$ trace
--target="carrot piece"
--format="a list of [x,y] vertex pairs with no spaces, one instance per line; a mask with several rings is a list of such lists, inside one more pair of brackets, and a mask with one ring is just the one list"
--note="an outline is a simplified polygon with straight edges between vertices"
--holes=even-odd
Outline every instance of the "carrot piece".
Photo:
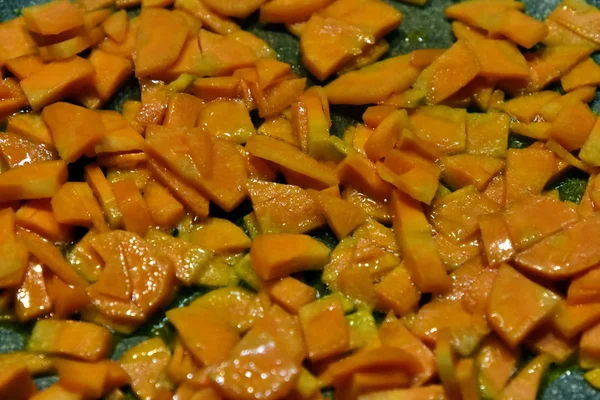
[[400,265],[385,276],[380,282],[375,285],[375,292],[377,300],[378,308],[385,310],[392,310],[397,316],[403,316],[415,310],[421,297],[419,291],[416,287],[406,267]]
[[504,161],[490,156],[483,155],[463,154],[442,157],[440,160],[442,171],[442,179],[451,187],[456,189],[471,185],[475,186],[480,191],[485,189],[494,176],[501,172],[504,168]]
[[72,3],[65,0],[54,0],[52,2],[22,9],[22,13],[26,26],[29,31],[44,35],[55,35],[77,28],[84,26],[83,13]]
[[594,216],[573,224],[533,245],[519,254],[515,260],[524,269],[551,279],[560,279],[576,275],[596,265],[600,260],[600,244],[596,243],[596,238],[594,234],[600,227],[600,220]]
[[6,67],[18,80],[22,80],[28,77],[42,69],[44,65],[42,58],[38,55],[26,55],[6,61]]
[[389,151],[399,140],[402,129],[406,128],[408,124],[408,116],[405,110],[399,110],[391,113],[379,124],[373,133],[369,137],[364,147],[367,156],[373,161],[377,161],[385,157]]
[[280,23],[293,24],[299,22],[307,21],[315,12],[322,10],[332,2],[332,0],[313,0],[306,2],[307,1],[289,0],[276,0],[263,4],[260,8],[260,21],[266,23]]
[[[265,279],[281,278],[296,272],[307,270],[319,270],[326,264],[329,259],[330,250],[326,246],[307,235],[293,234],[269,234],[267,235],[261,235],[254,239],[250,252],[254,269],[260,278]],[[272,249],[278,249],[275,253]]]
[[384,104],[382,105],[371,106],[366,109],[362,116],[363,122],[366,126],[372,129],[376,129],[390,114],[397,110],[397,106]]
[[[89,363],[64,359],[57,360],[56,367],[58,371],[60,384],[69,390],[91,397],[101,397],[106,393],[125,384],[129,383],[129,376],[116,362],[108,360],[94,363]],[[92,375],[95,379],[89,379]]]
[[0,263],[0,287],[5,288],[19,286],[27,269],[29,255],[25,246],[19,241],[15,235],[15,214],[13,210],[8,208],[0,210],[0,248],[5,256]]
[[548,324],[544,324],[530,335],[526,342],[527,346],[538,354],[546,354],[550,356],[552,360],[558,363],[563,363],[575,353],[576,349],[576,340],[566,338],[554,328]]
[[450,282],[437,252],[437,247],[431,236],[431,228],[424,215],[420,204],[399,191],[393,191],[391,199],[391,208],[397,240],[405,251],[405,263],[418,289],[424,292],[443,292],[449,288]]
[[24,364],[18,364],[3,370],[0,374],[0,395],[3,398],[18,400],[26,400],[34,397],[37,392],[36,386],[28,370]]
[[532,400],[536,398],[541,381],[545,373],[551,362],[550,356],[543,354],[536,357],[527,364],[504,389],[500,395],[499,399],[505,400],[517,398],[528,400]]
[[192,85],[192,93],[197,97],[203,100],[208,101],[214,100],[220,98],[236,98],[238,86],[240,81],[240,77],[230,76],[226,77],[222,77],[200,78],[196,79]]
[[282,112],[290,106],[302,93],[306,84],[306,78],[299,78],[297,79],[287,79],[279,81],[264,89],[261,96],[256,99],[258,104],[259,112],[259,117],[266,118],[274,116]]
[[360,207],[340,198],[333,197],[321,192],[311,190],[309,193],[317,202],[327,222],[338,238],[342,239],[347,236],[366,221],[367,215]]
[[29,164],[16,168],[14,168],[0,174],[0,201],[9,201],[52,197],[67,179],[67,166],[65,162],[61,161],[47,161],[33,164]]
[[185,93],[177,93],[170,97],[166,117],[165,115],[164,125],[168,126],[170,125],[188,127],[192,128],[196,126],[196,122],[197,120],[204,102],[196,97]]
[[37,321],[33,329],[28,345],[28,351],[72,357],[78,359],[88,361],[97,361],[107,356],[110,349],[111,333],[105,328],[89,323],[77,321],[48,319]]
[[233,349],[239,340],[238,336],[234,328],[226,321],[208,309],[191,307],[172,309],[167,312],[167,316],[171,322],[176,328],[183,343],[197,361],[207,365],[219,363],[226,360],[231,349]]
[[267,291],[273,300],[284,308],[289,312],[294,314],[298,314],[299,310],[305,305],[310,303],[315,300],[315,289],[292,277],[286,277],[268,286]]
[[[185,22],[178,15],[167,10],[151,8],[141,10],[138,32],[137,31],[138,39],[136,43],[134,64],[136,76],[142,77],[158,73],[165,70],[176,61],[180,54],[186,40],[188,32]],[[168,36],[171,39],[167,42],[163,39]]]
[[212,218],[197,227],[193,232],[191,238],[191,242],[206,250],[219,254],[224,253],[234,253],[241,252],[249,248],[251,244],[250,238],[246,235],[242,229],[229,220],[217,218]]
[[[425,203],[430,204],[435,195],[439,185],[438,174],[433,174],[427,169],[420,166],[416,166],[407,170],[398,173],[390,168],[386,163],[377,162],[376,167],[378,175],[385,181],[391,184],[414,199]],[[386,160],[390,158],[389,155]]]
[[[524,340],[525,336],[529,333],[544,319],[550,315],[560,302],[560,298],[552,292],[533,282],[509,266],[505,264],[501,266],[491,291],[487,310],[488,320],[492,328],[512,347],[517,345]],[[515,297],[506,297],[508,292],[520,294]],[[515,301],[519,303],[519,307],[514,306]]]
[[600,67],[592,58],[588,58],[582,61],[561,77],[561,83],[563,88],[567,93],[577,88],[590,85],[593,86],[600,84]]
[[557,141],[569,151],[572,151],[579,148],[584,144],[592,129],[596,121],[596,118],[587,105],[581,102],[574,101],[565,105],[558,114],[553,122],[549,132],[549,136]]
[[[461,109],[453,109],[446,106],[426,106],[418,109],[410,116],[409,120],[417,137],[430,146],[439,150],[444,153],[455,153],[464,151],[466,144],[466,112]],[[404,137],[406,131],[401,135]]]
[[175,8],[179,10],[185,11],[196,17],[206,26],[213,31],[220,34],[227,34],[241,29],[237,24],[213,11],[200,0],[175,0]]
[[246,149],[253,155],[267,160],[298,173],[309,178],[323,188],[337,185],[339,182],[337,177],[331,172],[325,168],[315,160],[302,152],[293,146],[278,140],[266,136],[256,135],[250,138],[246,145]]
[[486,33],[480,29],[469,25],[464,23],[460,21],[453,21],[451,24],[452,31],[454,35],[457,40],[464,40],[468,41],[473,40],[486,39],[487,37]]
[[485,215],[491,214],[499,210],[499,207],[492,201],[480,194],[474,186],[466,186],[435,201],[430,212],[430,218],[437,231],[446,235],[456,241],[463,240],[473,237],[477,232],[479,218]]
[[493,35],[500,34],[505,36],[519,45],[529,49],[544,39],[548,32],[548,27],[541,22],[529,16],[518,10],[510,9],[499,15],[497,20],[493,23],[488,32]]
[[479,75],[489,78],[496,79],[524,79],[529,77],[529,68],[525,59],[516,46],[507,41],[503,40],[477,39],[479,40],[468,40],[469,45],[474,52],[481,69]]
[[481,217],[479,221],[479,226],[487,259],[492,266],[508,261],[515,253],[514,247],[509,235],[508,228],[502,214],[492,214]]
[[485,155],[495,157],[505,157],[508,144],[509,119],[505,114],[499,113],[488,113],[486,114],[468,114],[466,118],[466,130],[467,134],[466,139],[466,151],[470,154]]
[[81,9],[87,12],[96,11],[94,10],[104,9],[112,6],[115,4],[114,0],[77,0],[76,5]]
[[238,144],[242,144],[246,142],[250,136],[255,135],[256,131],[250,118],[249,112],[242,102],[231,100],[216,100],[204,105],[199,112],[197,122],[197,126],[215,137],[227,140]]
[[480,73],[480,68],[475,54],[467,42],[462,41],[458,41],[442,55],[436,59],[433,63],[423,70],[413,85],[414,88],[425,91],[428,103],[433,104],[437,104],[448,98],[465,86],[476,76]]
[[106,132],[100,116],[96,113],[81,107],[66,103],[59,102],[44,108],[42,115],[52,134],[57,149],[62,159],[69,163],[75,161],[85,153],[89,152],[93,147],[97,143],[102,139]]
[[567,203],[544,196],[533,196],[512,204],[505,212],[505,218],[509,234],[517,250],[521,250],[550,235],[578,221],[579,218],[575,209]]
[[510,132],[531,138],[536,140],[545,141],[549,139],[549,132],[552,124],[545,122],[534,122],[530,123],[510,122]]
[[300,40],[300,50],[304,64],[311,73],[320,80],[324,80],[338,69],[354,55],[361,52],[366,46],[375,42],[375,38],[360,28],[343,21],[329,17],[322,17],[318,15],[313,15],[308,22]]
[[110,54],[101,50],[95,49],[91,53],[88,59],[97,71],[92,83],[77,95],[78,100],[88,108],[98,109],[115,94],[120,86],[129,78],[133,71],[133,63],[129,60],[120,56]]
[[552,326],[565,337],[570,339],[582,332],[593,327],[600,319],[600,307],[597,303],[593,303],[580,305],[570,305],[563,301],[556,309],[551,319]]
[[100,156],[107,153],[124,153],[140,151],[144,149],[144,142],[142,137],[121,114],[115,111],[106,111],[102,110],[99,114],[106,132],[104,136],[94,147],[94,152]]
[[598,324],[590,329],[586,330],[583,334],[580,341],[579,356],[579,364],[584,368],[596,367],[600,362],[600,351],[599,347],[600,339],[600,329]]
[[31,55],[37,53],[37,46],[34,40],[28,31],[23,17],[19,17],[2,23],[0,25],[0,36],[6,39],[0,45],[0,64],[3,64],[10,60],[16,59],[20,57]]
[[52,146],[41,144],[36,141],[30,140],[19,135],[8,132],[0,136],[0,156],[9,168],[13,168],[29,164],[33,164],[57,159],[58,155],[56,151]]
[[125,39],[121,42],[118,42],[109,37],[105,38],[98,46],[99,49],[110,54],[116,55],[133,60],[133,55],[136,49],[137,35],[140,20],[138,16],[130,20]]
[[597,280],[600,273],[599,268],[595,268],[579,276],[574,278],[571,282],[568,289],[567,300],[569,304],[583,304],[600,302],[600,287]]
[[69,240],[71,233],[70,228],[58,222],[53,212],[50,199],[28,200],[15,214],[17,225],[21,226],[43,236],[49,240],[55,242],[64,242]]
[[276,138],[296,147],[300,146],[298,140],[293,131],[292,124],[286,119],[282,117],[273,117],[273,118],[265,120],[262,124],[258,129],[258,134],[272,137]]
[[101,24],[107,36],[116,42],[121,43],[126,39],[128,30],[129,20],[127,14],[125,10],[120,10],[112,15]]
[[102,211],[91,189],[87,183],[83,182],[66,182],[55,194],[52,199],[52,208],[58,222],[63,224],[90,227],[100,232],[108,230]]
[[134,181],[130,178],[111,184],[111,187],[123,217],[123,221],[125,228],[129,231],[137,233],[142,236],[146,234],[152,224],[152,220],[150,212],[139,191]]
[[15,312],[18,320],[22,322],[29,321],[48,314],[51,312],[53,305],[47,290],[47,285],[44,279],[44,270],[42,265],[33,258],[29,263],[28,267],[22,282],[16,292],[15,308]]
[[44,61],[61,60],[67,59],[74,56],[99,43],[104,39],[104,31],[99,27],[97,28],[93,28],[81,34],[57,43],[54,43],[39,47],[39,52],[41,57]]
[[509,380],[517,369],[517,363],[520,353],[519,349],[509,349],[497,336],[488,336],[483,342],[476,356],[476,361],[480,374],[479,378],[482,389],[482,393],[492,396],[497,396],[504,388]]
[[356,105],[374,103],[380,102],[386,100],[393,94],[404,92],[413,84],[419,73],[419,69],[411,65],[409,55],[403,55],[390,58],[365,67],[357,71],[351,71],[339,77],[325,87],[326,93],[331,104],[349,104]]
[[161,227],[167,229],[175,227],[184,215],[184,209],[182,204],[173,197],[165,187],[155,182],[150,182],[144,189],[144,199],[153,221]]
[[54,147],[53,140],[49,130],[40,115],[31,113],[15,114],[8,120],[7,131],[15,133],[26,139],[38,142],[38,143]]
[[560,170],[560,166],[555,155],[547,149],[542,147],[530,148],[522,149],[509,149],[507,153],[505,175],[505,201],[507,205],[524,198],[534,195],[540,194],[546,185]]
[[94,164],[92,164],[85,167],[85,173],[86,181],[94,193],[101,205],[110,227],[115,229],[121,225],[122,221],[122,215],[113,192],[104,174],[98,166]]
[[380,199],[384,199],[388,197],[392,189],[392,186],[380,178],[377,172],[376,167],[369,159],[357,153],[355,154],[350,154],[338,165],[337,170],[341,183],[351,183],[356,187],[368,195]]
[[424,68],[430,65],[440,56],[447,50],[445,49],[419,49],[412,52],[411,51],[410,64],[418,68]]
[[167,367],[166,372],[170,380],[178,385],[179,385],[179,391],[188,379],[187,377],[195,375],[198,373],[200,368],[192,358],[188,350],[184,348],[180,340],[177,340],[174,345],[173,353],[168,366]]
[[322,360],[332,356],[339,355],[347,351],[350,345],[350,334],[349,327],[344,315],[343,309],[338,300],[331,299],[312,302],[302,307],[299,311],[300,322],[308,353],[308,358],[312,361]]
[[59,277],[55,276],[47,283],[47,291],[53,306],[54,317],[60,319],[66,318],[82,309],[89,304],[89,298],[84,288],[77,286],[72,286],[65,284]]
[[198,218],[202,219],[208,217],[209,207],[209,201],[193,187],[172,173],[165,167],[154,160],[150,160],[149,165],[153,175],[157,180],[168,188],[186,208],[195,214]]
[[597,28],[600,23],[600,13],[597,8],[584,2],[570,1],[572,2],[564,2],[551,13],[548,18],[562,25],[572,31],[596,43],[600,43],[600,35]]
[[256,65],[258,77],[259,88],[263,90],[275,83],[279,80],[287,76],[292,72],[290,64],[273,59],[267,58],[257,60]]
[[130,384],[135,394],[141,398],[158,398],[159,393],[168,388],[163,374],[171,359],[171,352],[168,346],[158,337],[147,340],[127,350],[122,356],[119,361],[121,368],[126,371],[130,378]]
[[198,66],[202,73],[208,76],[217,76],[228,75],[236,69],[253,66],[257,60],[257,56],[251,48],[243,44],[228,36],[223,36],[201,29],[199,33],[199,41],[202,54],[201,60]]
[[16,81],[12,78],[4,78],[0,83],[0,96],[3,98],[0,101],[0,118],[4,119],[14,113],[27,106],[28,99]]

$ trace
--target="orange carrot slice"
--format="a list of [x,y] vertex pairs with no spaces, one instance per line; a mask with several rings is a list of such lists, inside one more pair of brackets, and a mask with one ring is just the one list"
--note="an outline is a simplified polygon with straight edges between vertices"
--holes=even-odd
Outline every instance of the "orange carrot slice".
[[22,9],[23,17],[28,30],[43,35],[56,35],[80,27],[84,25],[83,13],[71,2],[63,0],[55,0],[49,3]]
[[16,168],[11,169],[1,174],[0,179],[0,201],[8,201],[29,199],[46,198],[52,197],[67,179],[67,166],[65,162],[61,161],[46,161],[38,163],[26,165]]

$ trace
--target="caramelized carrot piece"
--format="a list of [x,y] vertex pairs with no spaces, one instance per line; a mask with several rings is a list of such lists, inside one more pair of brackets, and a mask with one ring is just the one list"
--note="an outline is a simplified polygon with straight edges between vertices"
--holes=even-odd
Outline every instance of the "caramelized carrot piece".
[[10,60],[16,59],[20,57],[32,55],[37,53],[37,46],[27,29],[24,18],[20,17],[4,22],[0,24],[0,36],[4,38],[4,39],[0,45],[0,63],[3,64]]
[[0,287],[4,288],[17,287],[21,282],[28,268],[28,264],[29,254],[25,245],[18,241],[15,235],[15,214],[13,210],[9,208],[0,210],[0,249],[5,256],[0,263]]
[[399,191],[393,191],[391,199],[391,207],[396,236],[398,241],[405,251],[405,263],[418,289],[424,292],[444,292],[450,287],[450,281],[437,252],[437,247],[430,234],[431,228],[423,213],[421,206],[414,200]]
[[[148,8],[141,11],[134,59],[136,76],[142,77],[154,74],[163,71],[177,60],[187,37],[188,31],[185,23],[178,15],[167,10],[151,8]],[[170,37],[168,41],[163,40],[166,37]]]
[[536,398],[541,381],[544,374],[551,362],[550,357],[544,354],[542,354],[530,361],[506,387],[502,392],[499,398],[503,400],[518,398],[526,400],[532,400]]
[[67,356],[86,361],[97,361],[107,356],[110,348],[111,333],[105,328],[91,323],[76,321],[47,319],[37,321],[33,329],[28,345],[28,350],[30,351],[63,356]]
[[419,73],[419,69],[411,65],[409,55],[403,55],[390,58],[365,67],[357,71],[352,71],[344,74],[325,86],[325,90],[331,104],[365,104],[381,102],[388,99],[391,95],[403,92],[409,88],[415,81]]
[[66,182],[52,198],[52,208],[58,222],[63,224],[90,227],[100,232],[108,230],[102,211],[91,189],[87,183],[83,182]]
[[[517,345],[524,340],[525,336],[529,333],[558,306],[560,299],[556,294],[530,280],[509,266],[505,264],[501,266],[491,291],[487,311],[488,320],[492,328],[512,347]],[[507,296],[507,293],[518,293],[518,296]]]
[[508,228],[502,214],[490,214],[482,217],[479,221],[480,232],[488,262],[493,266],[509,260],[515,253],[514,246],[509,235]]
[[241,252],[249,248],[251,244],[250,238],[246,235],[242,229],[229,220],[217,218],[211,218],[195,229],[192,234],[191,238],[191,242],[206,250],[219,254],[224,253],[234,253]]
[[92,83],[77,96],[79,101],[88,108],[95,109],[100,107],[114,95],[122,84],[129,78],[133,71],[133,63],[129,60],[123,57],[107,53],[101,50],[95,49],[91,53],[88,59],[97,71]]
[[76,56],[65,60],[54,61],[46,65],[42,68],[21,81],[21,87],[34,111],[40,111],[43,107],[69,96],[82,85],[92,82],[95,72],[94,66],[87,60]]
[[62,159],[69,163],[74,161],[92,149],[94,145],[100,141],[106,133],[105,128],[99,115],[94,112],[81,107],[66,103],[60,102],[44,108],[42,115],[52,134],[57,149]]
[[483,393],[489,396],[497,396],[504,388],[509,380],[517,370],[517,364],[520,354],[520,349],[509,349],[500,339],[495,336],[490,336],[484,340],[479,349],[476,356],[476,360],[480,375],[479,378]]
[[164,121],[164,125],[183,126],[192,128],[196,126],[196,123],[204,102],[196,97],[185,93],[176,93],[170,97],[167,112]]
[[6,63],[6,67],[17,79],[22,80],[28,77],[42,69],[44,65],[42,58],[38,55],[25,55],[20,57],[9,60]]
[[193,187],[186,182],[182,180],[171,172],[161,164],[154,160],[150,160],[149,167],[155,179],[156,179],[170,190],[184,206],[200,219],[206,218],[208,216],[209,208],[209,200],[200,193]]
[[8,132],[13,132],[27,139],[46,145],[54,147],[54,143],[50,132],[40,115],[32,113],[26,113],[22,114],[17,114],[13,116],[8,120],[7,129]]
[[0,201],[7,201],[31,199],[46,198],[52,197],[64,183],[67,179],[67,166],[65,162],[56,160],[58,161],[47,161],[33,164],[29,164],[16,168],[14,168],[0,174]]
[[12,133],[5,133],[0,138],[0,155],[9,168],[14,168],[32,163],[33,164],[41,162],[55,160],[59,156],[52,146],[41,144],[36,141],[31,140]]
[[168,346],[158,337],[147,340],[127,350],[122,356],[119,361],[121,368],[126,371],[130,378],[130,384],[135,394],[141,398],[157,398],[161,392],[167,390],[167,385],[163,377],[164,371],[168,365],[171,358],[171,352]]
[[230,351],[239,341],[238,335],[233,327],[232,327],[223,319],[208,309],[192,307],[171,309],[166,313],[169,320],[176,328],[182,341],[197,361],[207,365],[219,363],[226,360]]
[[309,359],[313,361],[321,360],[333,356],[342,354],[349,349],[350,343],[350,333],[341,304],[338,301],[331,299],[312,302],[302,307],[299,311],[300,322],[306,345]]
[[241,43],[230,37],[220,35],[201,29],[199,33],[199,41],[202,54],[201,60],[198,67],[204,75],[211,76],[218,76],[229,75],[236,69],[253,66],[257,60],[257,56],[251,48]]
[[71,235],[71,230],[57,220],[52,208],[50,199],[28,200],[15,214],[17,224],[38,234],[53,242],[63,242],[68,241]]
[[299,310],[305,305],[310,303],[315,300],[316,290],[300,281],[292,277],[286,277],[270,285],[267,290],[273,300],[291,313],[298,314]]
[[206,27],[215,32],[223,35],[237,31],[241,29],[239,26],[232,21],[216,13],[208,7],[200,0],[175,0],[175,8],[181,10],[185,11],[197,17]]
[[0,396],[16,400],[25,400],[33,398],[37,391],[37,389],[31,375],[25,365],[21,364],[22,365],[16,365],[3,370],[0,374]]
[[121,43],[126,40],[129,22],[126,10],[120,10],[112,15],[101,24],[107,36],[118,43]]
[[55,0],[45,4],[25,8],[21,11],[28,30],[42,35],[56,35],[80,27],[84,25],[83,13],[71,2],[64,0]]
[[137,233],[142,236],[146,234],[152,224],[152,219],[149,211],[134,181],[130,178],[112,184],[111,187],[122,215],[125,228],[129,231]]
[[65,284],[59,277],[55,276],[47,283],[47,291],[53,306],[54,317],[59,319],[66,318],[77,312],[81,311],[85,306],[89,305],[89,298],[84,288],[77,286],[72,286]]

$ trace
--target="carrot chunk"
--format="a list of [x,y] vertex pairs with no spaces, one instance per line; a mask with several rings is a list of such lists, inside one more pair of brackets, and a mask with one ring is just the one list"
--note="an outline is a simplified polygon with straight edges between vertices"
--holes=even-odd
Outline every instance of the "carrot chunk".
[[333,299],[326,299],[310,303],[302,307],[299,311],[300,322],[305,340],[309,359],[313,361],[318,361],[333,356],[342,354],[349,349],[350,343],[350,333],[341,304]]
[[22,13],[27,29],[33,32],[43,35],[56,35],[80,27],[84,25],[83,13],[72,3],[66,0],[54,0],[54,1],[44,4],[22,9]]
[[71,235],[71,231],[69,227],[61,223],[57,220],[52,208],[51,199],[37,199],[28,201],[15,213],[17,225],[21,226],[34,232],[54,242],[63,242],[68,241]]
[[129,349],[124,353],[119,361],[121,368],[126,371],[129,376],[133,391],[139,398],[155,398],[166,391],[168,387],[164,379],[164,371],[168,365],[171,358],[171,352],[168,346],[158,337],[147,340]]
[[16,400],[26,400],[35,397],[34,395],[37,393],[37,389],[28,370],[25,365],[16,365],[3,370],[0,374],[0,396]]
[[111,187],[122,215],[125,228],[129,231],[137,233],[142,236],[146,234],[152,224],[152,220],[150,212],[139,191],[134,181],[130,178],[112,184]]
[[0,174],[0,201],[9,201],[52,197],[67,179],[67,166],[65,162],[56,160],[58,161],[47,161],[33,164],[29,164],[16,168],[14,168]]
[[15,215],[13,209],[8,208],[0,210],[0,249],[5,256],[0,263],[0,287],[5,288],[18,286],[21,282],[28,268],[28,264],[29,254],[26,247],[18,240],[15,234]]

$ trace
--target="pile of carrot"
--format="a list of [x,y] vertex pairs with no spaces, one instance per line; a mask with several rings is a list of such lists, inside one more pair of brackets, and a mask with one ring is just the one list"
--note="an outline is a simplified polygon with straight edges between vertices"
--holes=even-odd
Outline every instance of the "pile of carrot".
[[[547,367],[576,359],[590,385],[600,389],[600,129],[600,122],[589,106],[600,83],[600,67],[590,56],[600,48],[600,10],[580,0],[565,0],[542,22],[524,14],[523,4],[512,0],[469,0],[446,8],[457,41],[448,49],[424,49],[378,61],[390,48],[384,37],[401,25],[403,14],[382,0],[75,0],[56,0],[23,9],[20,17],[0,24],[0,118],[6,122],[6,132],[0,133],[0,314],[6,319],[34,325],[24,350],[0,355],[0,398],[18,400],[126,399],[130,392],[142,400],[275,399],[316,400],[333,391],[336,399],[534,400]],[[282,24],[299,39],[303,65],[317,79],[329,84],[311,87],[260,37],[241,29],[236,21],[257,12],[262,23]],[[157,336],[129,348],[118,360],[111,359],[113,333],[130,335],[161,311],[177,333],[171,342]],[[564,202],[548,185],[573,168],[590,175],[581,203]],[[362,122],[348,127],[341,138],[331,134],[330,105],[367,105]],[[133,75],[139,80],[141,100],[124,102],[122,112],[101,109]],[[181,287],[197,287],[201,295],[185,306],[165,310]],[[340,241],[332,249],[309,234],[327,226]],[[244,202],[253,208],[239,223],[213,216],[241,210]],[[58,374],[58,383],[39,391],[33,377]],[[509,133],[530,138],[531,146],[508,148]],[[305,277],[318,272],[327,289],[317,291]],[[125,9],[140,6],[141,12],[131,19]],[[526,351],[536,354],[524,365],[519,361]]]

